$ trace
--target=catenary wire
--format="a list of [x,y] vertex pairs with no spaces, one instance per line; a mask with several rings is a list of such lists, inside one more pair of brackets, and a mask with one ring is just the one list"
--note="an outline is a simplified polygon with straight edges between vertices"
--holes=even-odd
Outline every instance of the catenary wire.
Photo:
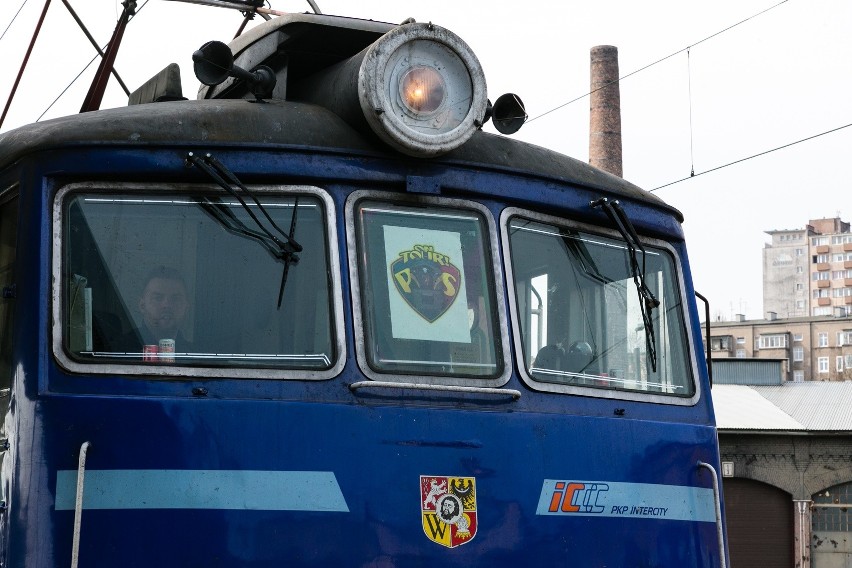
[[694,176],[694,166],[693,121],[691,86],[691,75],[690,52],[688,48],[687,53],[687,64],[688,86],[689,114],[690,149],[691,176]]
[[715,167],[698,173],[694,173],[687,177],[662,185],[648,191],[653,192],[663,188],[671,186],[704,174],[719,170],[729,166],[744,162],[748,160],[762,156],[804,142],[832,133],[836,132],[845,128],[852,126],[851,123],[820,133],[774,148],[746,157]]
[[15,14],[10,22],[7,26],[2,35],[0,35],[0,40],[2,40],[5,35],[16,19],[20,13],[21,11],[28,1],[29,0],[24,0],[24,1]]
[[694,47],[726,32],[761,15],[787,2],[789,0],[781,0],[781,1],[755,14],[744,19],[683,48],[657,60],[638,69],[620,77],[615,81],[603,85],[589,92],[564,103],[528,120],[526,124],[545,116],[573,103],[583,99],[600,90],[605,88],[611,84],[616,83],[669,59]]

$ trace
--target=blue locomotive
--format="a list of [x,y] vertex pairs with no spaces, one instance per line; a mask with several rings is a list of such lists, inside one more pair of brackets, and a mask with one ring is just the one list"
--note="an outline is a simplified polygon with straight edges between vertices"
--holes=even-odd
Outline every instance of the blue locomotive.
[[209,42],[193,55],[201,88],[197,100],[184,100],[176,66],[170,66],[131,96],[131,105],[32,124],[0,135],[0,405],[3,415],[1,566],[246,566],[423,566],[718,567],[726,564],[718,478],[718,445],[700,328],[679,212],[658,198],[615,176],[545,149],[481,131],[487,119],[509,134],[523,122],[521,102],[510,94],[491,105],[478,58],[456,34],[430,23],[389,24],[310,13],[271,18],[230,43]]

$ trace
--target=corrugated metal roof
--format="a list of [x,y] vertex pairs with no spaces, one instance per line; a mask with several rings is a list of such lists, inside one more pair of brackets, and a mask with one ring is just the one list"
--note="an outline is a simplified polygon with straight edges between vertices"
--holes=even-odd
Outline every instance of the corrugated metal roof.
[[794,431],[805,430],[804,426],[762,396],[756,389],[768,387],[755,387],[743,385],[714,385],[712,392],[718,430],[775,430]]
[[789,383],[773,386],[715,385],[712,391],[717,420],[717,427],[721,430],[793,431],[852,431],[852,382],[805,382],[801,383]]

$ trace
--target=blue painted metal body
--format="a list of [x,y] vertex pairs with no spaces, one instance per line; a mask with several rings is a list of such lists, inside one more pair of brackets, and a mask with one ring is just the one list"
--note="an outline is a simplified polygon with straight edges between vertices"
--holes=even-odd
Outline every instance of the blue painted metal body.
[[[706,368],[698,359],[698,396],[694,405],[675,405],[534,391],[518,376],[517,355],[511,347],[512,373],[505,388],[522,392],[519,399],[491,394],[391,389],[352,391],[348,385],[366,379],[356,358],[354,310],[347,267],[345,200],[354,190],[371,189],[404,195],[411,186],[485,205],[498,228],[503,208],[522,207],[593,225],[609,224],[604,214],[589,207],[589,201],[604,196],[618,198],[640,234],[668,242],[679,258],[691,328],[691,357],[703,352],[679,213],[628,184],[526,145],[479,133],[464,148],[438,160],[417,160],[388,153],[319,110],[297,105],[202,101],[98,112],[36,125],[0,136],[0,189],[19,195],[12,387],[4,426],[11,448],[2,457],[2,492],[8,508],[0,515],[3,567],[63,566],[71,564],[75,486],[81,444],[90,442],[79,554],[80,566],[476,566],[713,567],[721,565],[710,474],[698,462],[719,466],[718,445]],[[51,323],[54,194],[65,184],[76,181],[141,181],[193,183],[204,180],[184,163],[187,151],[214,151],[245,183],[314,185],[329,193],[335,206],[341,267],[345,364],[338,377],[322,381],[73,374],[55,360]],[[450,549],[431,541],[421,511],[421,476],[476,478],[477,530],[469,543]],[[553,493],[560,482],[587,496],[586,508],[575,509]],[[267,123],[290,138],[275,141],[262,130]],[[320,142],[323,120],[335,128]],[[201,142],[199,131],[216,133]],[[493,251],[503,267],[504,251]],[[577,178],[562,174],[574,168]]]

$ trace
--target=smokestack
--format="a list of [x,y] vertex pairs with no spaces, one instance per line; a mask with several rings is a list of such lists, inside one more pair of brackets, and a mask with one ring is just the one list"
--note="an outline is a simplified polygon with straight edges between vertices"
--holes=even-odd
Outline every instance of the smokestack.
[[604,45],[591,48],[590,144],[589,148],[589,164],[613,174],[622,177],[622,146],[618,57],[617,47]]

